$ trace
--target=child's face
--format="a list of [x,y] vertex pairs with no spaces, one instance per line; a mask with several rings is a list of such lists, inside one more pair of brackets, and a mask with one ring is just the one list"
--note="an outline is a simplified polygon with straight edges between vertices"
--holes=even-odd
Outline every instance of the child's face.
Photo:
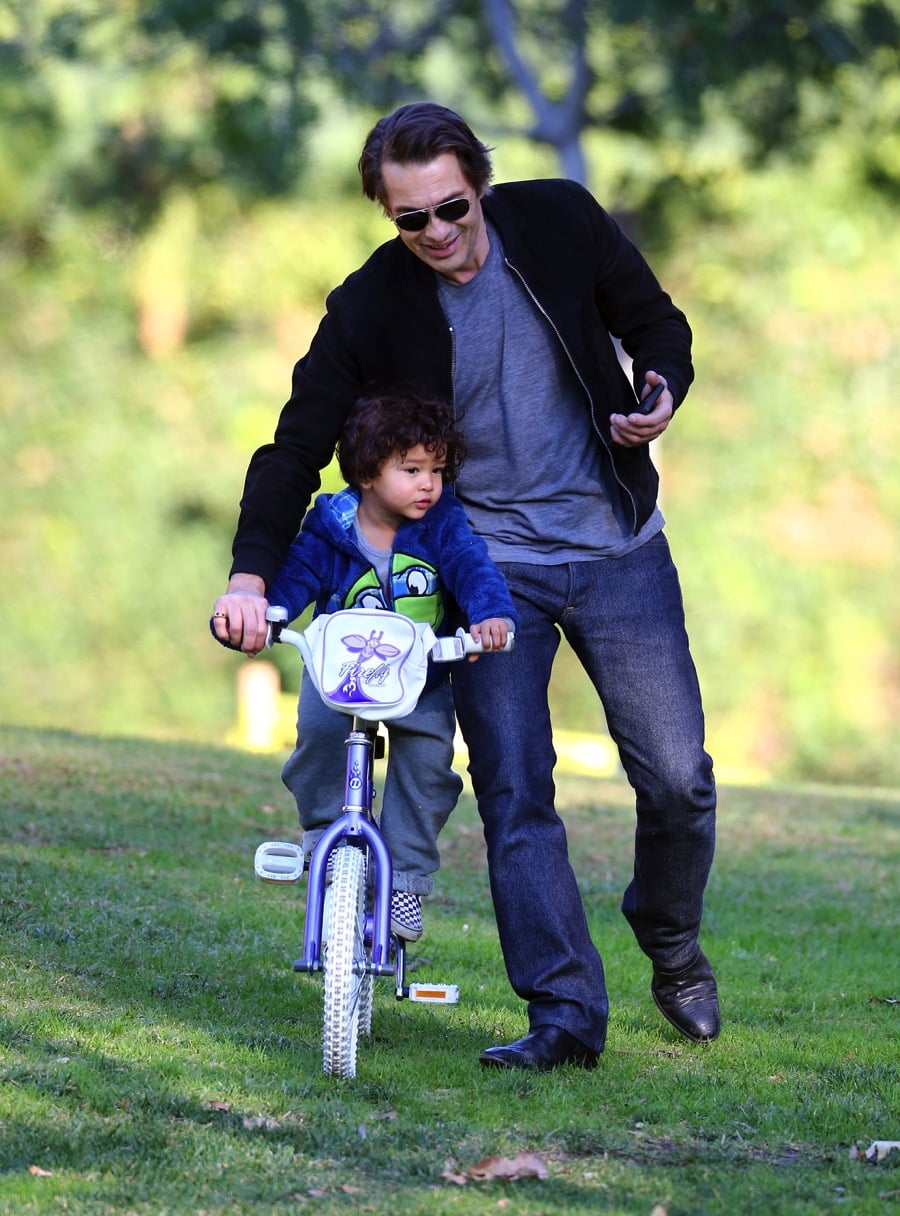
[[398,526],[403,519],[418,520],[438,501],[442,493],[445,456],[443,450],[429,451],[420,443],[403,454],[395,453],[384,463],[375,479],[361,484],[368,506],[384,520]]

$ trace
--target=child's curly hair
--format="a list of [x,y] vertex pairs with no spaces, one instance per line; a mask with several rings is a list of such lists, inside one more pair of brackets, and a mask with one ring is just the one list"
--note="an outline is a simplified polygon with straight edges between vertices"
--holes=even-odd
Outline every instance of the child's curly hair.
[[358,399],[346,420],[337,447],[338,462],[343,477],[348,484],[358,488],[362,482],[375,480],[384,464],[396,453],[404,456],[412,448],[420,444],[429,452],[440,453],[444,462],[443,481],[449,484],[455,480],[465,456],[465,441],[457,426],[450,404],[440,399],[424,398],[411,390],[401,389],[389,393],[375,394]]

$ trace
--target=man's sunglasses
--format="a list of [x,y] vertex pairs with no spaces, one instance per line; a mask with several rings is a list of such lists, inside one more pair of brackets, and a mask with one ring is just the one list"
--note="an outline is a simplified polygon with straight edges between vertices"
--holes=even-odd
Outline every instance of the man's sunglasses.
[[402,213],[392,218],[394,223],[399,229],[409,232],[420,232],[426,228],[432,214],[442,221],[449,222],[455,222],[467,215],[470,209],[470,201],[465,198],[457,198],[430,207]]

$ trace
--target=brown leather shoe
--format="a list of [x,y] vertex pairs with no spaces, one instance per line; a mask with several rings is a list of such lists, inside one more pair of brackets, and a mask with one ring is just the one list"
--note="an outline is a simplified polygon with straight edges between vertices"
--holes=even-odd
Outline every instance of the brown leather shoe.
[[720,1033],[720,1016],[716,980],[706,956],[701,951],[691,965],[677,972],[667,972],[655,969],[650,989],[656,1004],[670,1024],[686,1037],[695,1042],[708,1042],[714,1040]]
[[596,1066],[599,1053],[592,1050],[564,1029],[553,1025],[538,1026],[524,1037],[508,1045],[490,1047],[481,1053],[479,1059],[482,1066],[543,1071],[549,1071],[566,1064],[571,1064],[590,1069]]

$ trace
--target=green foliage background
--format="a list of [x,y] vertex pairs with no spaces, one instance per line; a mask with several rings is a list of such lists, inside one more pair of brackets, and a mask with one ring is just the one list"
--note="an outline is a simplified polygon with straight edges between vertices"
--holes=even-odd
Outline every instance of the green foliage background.
[[[270,437],[294,361],[307,348],[328,291],[392,230],[358,194],[354,161],[378,108],[341,82],[340,64],[326,44],[288,64],[271,29],[264,60],[162,19],[176,6],[145,6],[142,24],[122,2],[105,11],[130,28],[130,39],[101,39],[102,22],[62,26],[65,5],[30,5],[30,43],[15,5],[0,7],[0,204],[2,509],[0,609],[7,639],[0,662],[0,717],[13,723],[216,741],[234,721],[236,658],[213,646],[205,627],[210,605],[224,582],[243,473],[251,450]],[[645,91],[642,123],[595,124],[582,136],[591,188],[630,228],[695,328],[697,383],[658,450],[670,537],[682,576],[692,641],[705,692],[711,749],[723,773],[895,784],[900,778],[900,719],[898,414],[900,79],[897,49],[883,46],[863,63],[839,63],[824,89],[797,58],[790,137],[779,147],[769,113],[751,141],[744,117],[758,111],[765,84],[748,70],[730,87],[718,59],[701,104],[681,105],[670,75],[641,58],[651,25],[594,27],[592,48],[628,65],[630,88]],[[528,120],[521,96],[499,89],[496,62],[481,90],[468,98],[453,51],[451,32],[416,58],[416,87],[461,110],[496,151],[497,179],[558,173],[554,151],[522,135]],[[603,729],[599,710],[572,660],[564,654],[554,687],[557,723],[576,729]],[[287,113],[295,131],[282,161],[269,137]],[[608,74],[599,73],[593,96],[612,107]],[[308,86],[292,100],[282,88],[297,76]],[[472,13],[462,4],[454,21],[464,33]],[[284,47],[297,48],[298,33],[280,27]],[[671,30],[686,45],[683,12]],[[392,78],[379,89],[414,87]],[[730,53],[722,23],[719,56]]]

